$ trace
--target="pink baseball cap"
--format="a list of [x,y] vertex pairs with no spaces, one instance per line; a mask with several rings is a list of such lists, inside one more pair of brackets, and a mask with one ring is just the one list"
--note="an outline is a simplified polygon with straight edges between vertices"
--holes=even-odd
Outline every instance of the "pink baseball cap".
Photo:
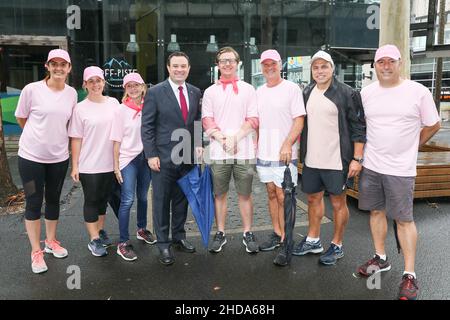
[[71,63],[71,60],[69,55],[68,52],[62,49],[53,49],[48,53],[48,57],[46,63],[55,58],[59,58],[63,59],[69,63]]
[[90,66],[84,69],[83,78],[84,81],[88,81],[91,78],[97,76],[102,79],[104,80],[104,77],[103,70],[96,66]]
[[374,61],[376,62],[380,59],[384,57],[388,57],[397,60],[401,59],[401,54],[399,50],[395,45],[388,44],[378,48],[375,54],[375,57]]
[[260,62],[262,63],[266,60],[271,59],[269,60],[280,61],[282,60],[279,53],[275,50],[274,49],[270,49],[263,52],[262,53],[260,58]]
[[126,84],[130,82],[135,82],[140,84],[144,84],[145,83],[139,73],[133,72],[132,73],[128,73],[123,79],[123,86],[125,89]]

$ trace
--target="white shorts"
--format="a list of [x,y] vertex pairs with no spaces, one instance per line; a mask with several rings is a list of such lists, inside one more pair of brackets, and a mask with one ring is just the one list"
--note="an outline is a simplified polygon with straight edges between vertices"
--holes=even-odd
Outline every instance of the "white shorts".
[[[256,166],[257,171],[260,181],[264,183],[268,183],[273,182],[277,187],[282,188],[282,184],[284,177],[284,172],[286,168],[285,166],[274,167],[266,166],[260,166]],[[292,181],[296,187],[298,180],[298,170],[296,166],[291,163],[289,165],[290,172],[291,170]]]

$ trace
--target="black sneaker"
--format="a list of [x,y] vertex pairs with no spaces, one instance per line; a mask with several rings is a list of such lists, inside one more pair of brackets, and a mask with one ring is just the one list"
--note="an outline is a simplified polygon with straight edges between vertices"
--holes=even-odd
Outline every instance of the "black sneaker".
[[223,232],[219,231],[215,234],[213,241],[210,246],[209,251],[217,253],[221,251],[223,246],[227,243],[226,237],[225,236]]
[[290,263],[290,259],[288,259],[286,247],[284,243],[282,243],[280,248],[274,260],[273,261],[274,264],[278,266],[286,266]]
[[419,287],[418,289],[417,279],[415,279],[413,275],[409,274],[405,274],[404,276],[403,274],[401,285],[400,284],[399,300],[416,300],[417,298]]
[[259,250],[264,251],[271,251],[280,246],[281,242],[281,237],[277,234],[274,232],[269,236],[268,240],[259,245]]
[[382,260],[379,255],[375,255],[372,259],[369,260],[364,264],[359,267],[357,271],[360,274],[366,277],[370,277],[371,275],[379,272],[388,271],[392,268],[391,267],[390,263],[386,260]]
[[109,237],[105,230],[100,230],[99,233],[99,238],[101,242],[104,247],[108,247],[112,245],[112,242]]
[[128,244],[128,242],[123,242],[125,243],[119,243],[117,247],[117,254],[121,256],[124,260],[129,261],[133,261],[137,259],[137,256],[133,250],[133,248],[131,244]]
[[245,233],[243,237],[243,244],[245,245],[247,253],[257,253],[259,250],[254,234],[250,231],[249,231]]

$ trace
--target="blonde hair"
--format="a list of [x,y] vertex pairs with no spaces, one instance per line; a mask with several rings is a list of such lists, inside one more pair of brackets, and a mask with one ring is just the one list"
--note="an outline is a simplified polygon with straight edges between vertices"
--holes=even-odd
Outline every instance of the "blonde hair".
[[[142,99],[145,95],[147,90],[147,86],[144,82],[144,84],[140,84],[142,90],[141,97]],[[122,101],[123,104],[127,99],[129,96],[126,90],[126,87],[125,89],[124,94],[121,101]]]

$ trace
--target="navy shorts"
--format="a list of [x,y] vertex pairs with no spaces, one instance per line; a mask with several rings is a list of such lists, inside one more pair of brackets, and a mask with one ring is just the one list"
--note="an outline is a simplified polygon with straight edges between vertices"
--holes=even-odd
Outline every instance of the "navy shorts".
[[326,191],[331,194],[335,195],[339,195],[346,191],[346,186],[347,178],[342,170],[317,169],[308,167],[304,164],[301,177],[301,188],[304,193],[310,194],[317,193],[322,191]]

